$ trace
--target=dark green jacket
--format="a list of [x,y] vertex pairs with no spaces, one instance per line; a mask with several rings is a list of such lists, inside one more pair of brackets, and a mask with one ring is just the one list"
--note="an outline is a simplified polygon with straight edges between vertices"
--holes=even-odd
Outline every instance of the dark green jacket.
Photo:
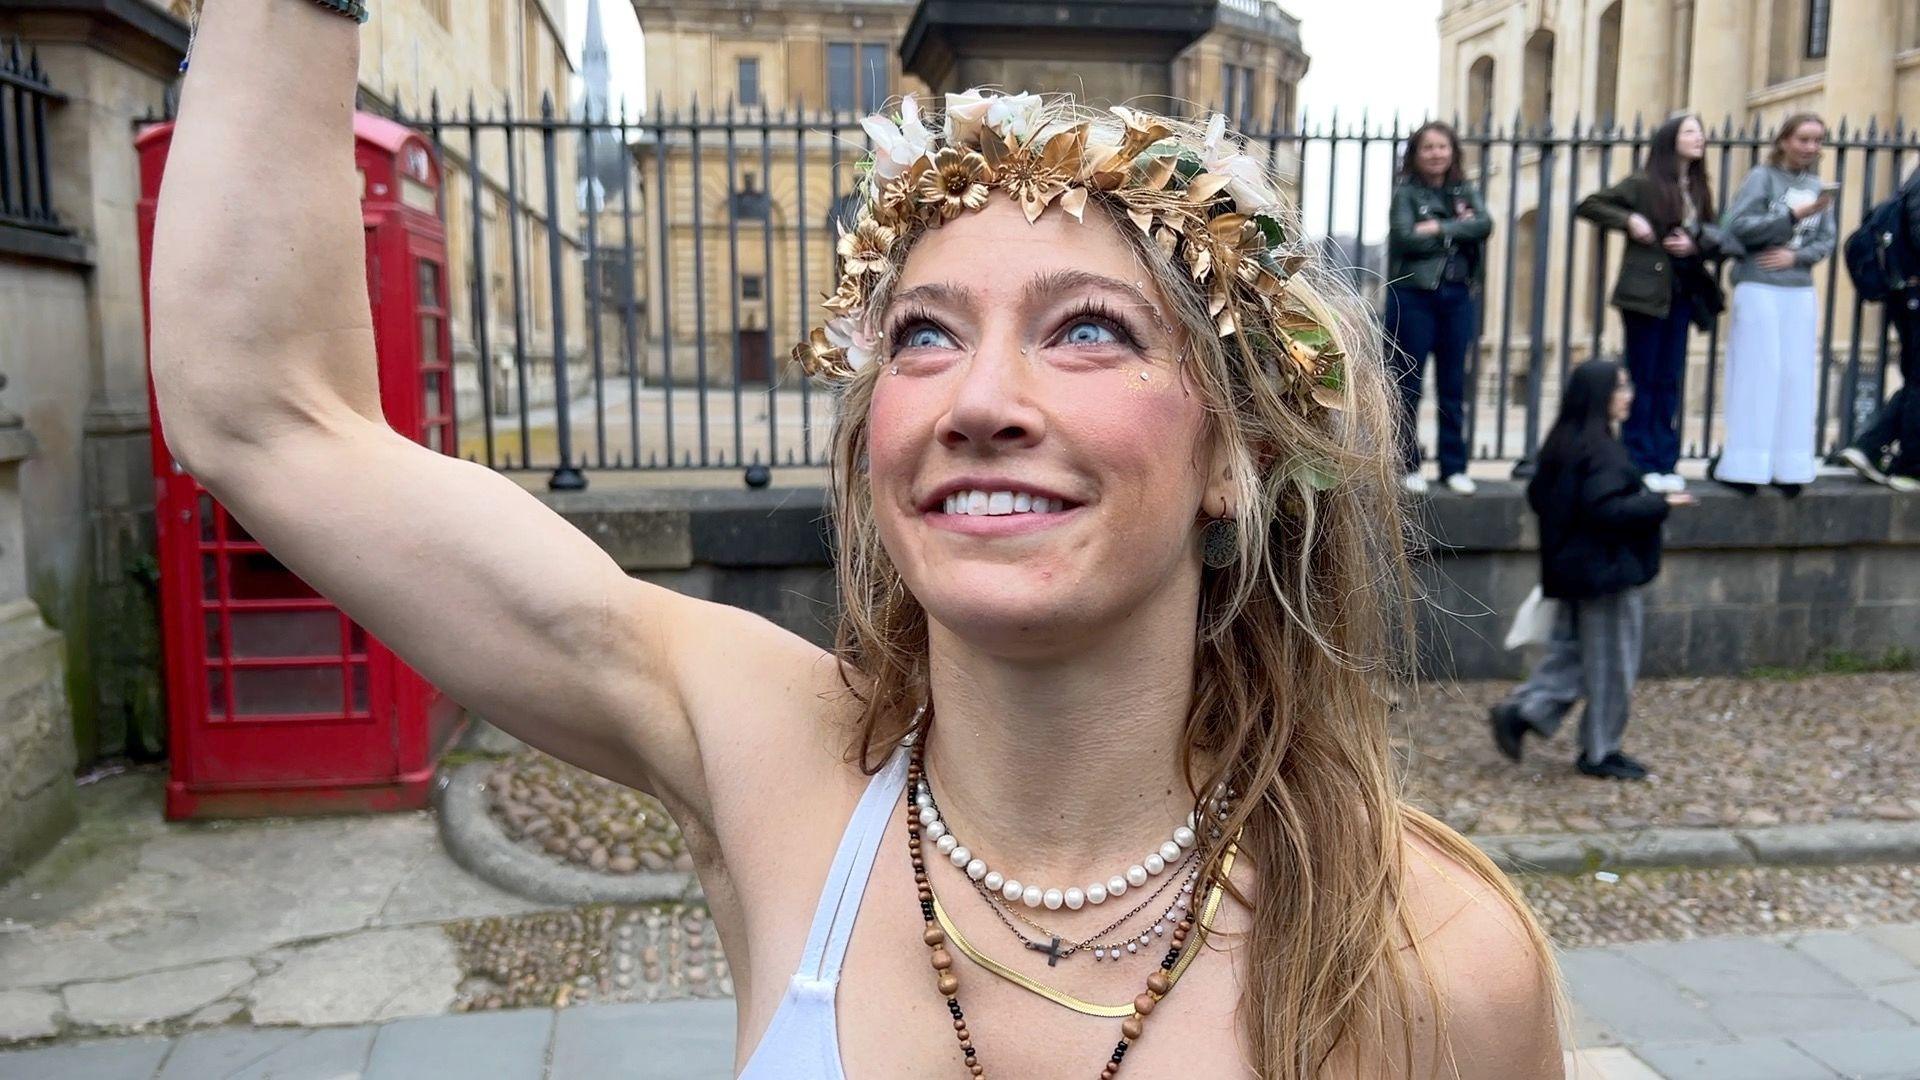
[[[1417,181],[1401,181],[1394,189],[1390,212],[1388,282],[1396,287],[1432,290],[1439,287],[1448,256],[1457,249],[1470,261],[1473,281],[1477,285],[1483,263],[1480,248],[1491,232],[1492,224],[1479,193],[1470,183],[1434,188]],[[1441,230],[1434,235],[1417,235],[1415,227],[1424,220],[1439,220]],[[1465,221],[1455,217],[1454,206],[1456,200],[1467,202],[1474,215]]]
[[1638,244],[1629,235],[1610,302],[1622,310],[1664,319],[1672,309],[1676,273],[1682,274],[1681,286],[1694,300],[1693,321],[1705,330],[1724,308],[1723,294],[1707,260],[1738,253],[1738,247],[1714,222],[1702,221],[1693,236],[1701,254],[1687,259],[1674,259],[1660,243],[1662,237],[1682,223],[1663,220],[1655,186],[1645,172],[1637,172],[1613,186],[1586,196],[1575,213],[1605,228],[1618,230],[1625,234],[1630,216],[1637,212],[1648,220],[1656,235],[1654,244]]

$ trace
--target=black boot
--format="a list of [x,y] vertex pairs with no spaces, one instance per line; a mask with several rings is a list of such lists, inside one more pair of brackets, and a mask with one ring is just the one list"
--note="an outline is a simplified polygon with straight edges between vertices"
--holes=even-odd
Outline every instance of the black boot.
[[1716,478],[1717,482],[1743,496],[1751,497],[1757,494],[1758,485],[1753,483],[1725,480],[1720,480]]
[[1516,706],[1505,702],[1493,706],[1488,715],[1489,726],[1494,742],[1502,755],[1515,762],[1522,761],[1524,735],[1530,726]]
[[1797,483],[1782,483],[1776,482],[1774,485],[1781,493],[1783,497],[1790,499],[1795,498],[1802,493],[1804,485]]
[[1616,752],[1609,755],[1597,764],[1588,762],[1583,756],[1576,760],[1576,766],[1581,773],[1590,777],[1631,781],[1644,780],[1647,774],[1646,768]]

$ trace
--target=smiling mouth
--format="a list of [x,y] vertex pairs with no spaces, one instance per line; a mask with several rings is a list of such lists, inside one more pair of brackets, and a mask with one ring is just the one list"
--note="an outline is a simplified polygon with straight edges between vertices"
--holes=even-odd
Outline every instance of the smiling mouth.
[[945,497],[940,507],[945,514],[961,516],[1045,515],[1063,513],[1074,505],[1063,500],[1007,490],[967,490],[955,492]]

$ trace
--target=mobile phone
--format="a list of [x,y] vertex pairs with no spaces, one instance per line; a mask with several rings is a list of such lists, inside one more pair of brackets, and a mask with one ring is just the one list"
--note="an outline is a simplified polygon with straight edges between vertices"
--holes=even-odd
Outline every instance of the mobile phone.
[[1842,186],[1841,182],[1835,181],[1822,181],[1820,184],[1820,190],[1824,193],[1838,193]]

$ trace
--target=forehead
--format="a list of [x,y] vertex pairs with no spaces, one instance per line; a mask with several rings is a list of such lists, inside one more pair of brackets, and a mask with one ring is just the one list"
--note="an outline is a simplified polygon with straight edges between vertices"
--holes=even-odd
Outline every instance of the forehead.
[[1134,249],[1119,234],[1117,225],[1103,210],[1090,203],[1081,222],[1057,207],[1049,207],[1035,222],[1029,223],[1017,202],[996,191],[986,206],[930,229],[911,248],[896,286],[896,292],[927,284],[961,282],[974,292],[997,301],[1011,301],[1033,280],[1077,271],[1109,277],[1138,285],[1163,313],[1168,309],[1164,296]]

